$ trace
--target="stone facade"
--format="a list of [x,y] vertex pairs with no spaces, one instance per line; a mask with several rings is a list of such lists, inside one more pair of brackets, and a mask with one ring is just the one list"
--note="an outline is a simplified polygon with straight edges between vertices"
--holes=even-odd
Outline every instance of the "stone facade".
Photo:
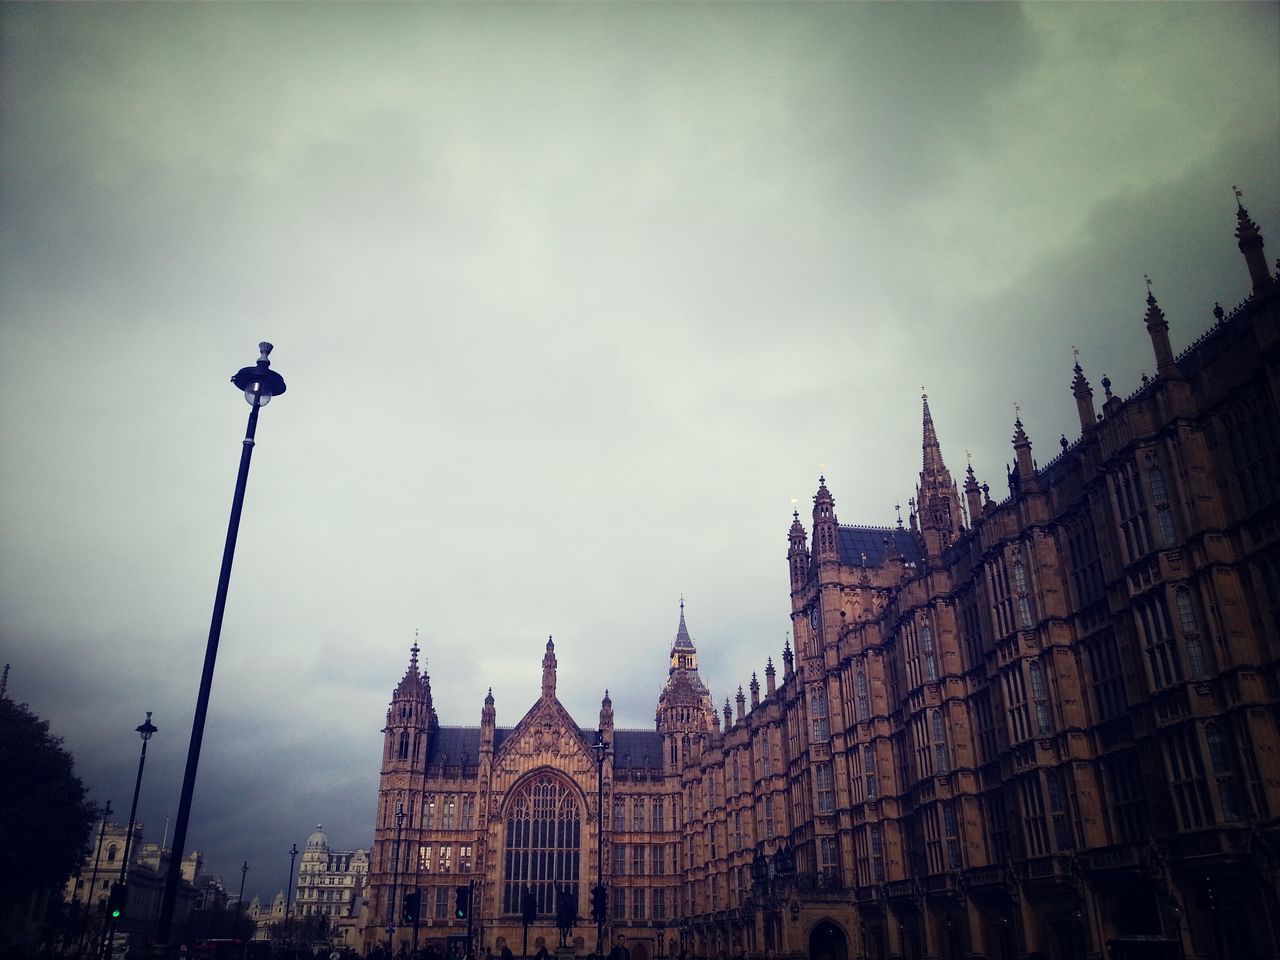
[[[1258,229],[1240,206],[1235,231],[1254,292],[1179,355],[1173,354],[1163,312],[1149,293],[1144,317],[1157,373],[1123,399],[1104,376],[1101,410],[1078,362],[1070,385],[1081,433],[1041,466],[1020,420],[1014,422],[1007,496],[996,503],[970,468],[958,486],[945,464],[926,397],[922,413],[922,467],[908,523],[890,527],[841,526],[825,479],[820,478],[809,530],[794,516],[787,550],[795,647],[783,649],[781,683],[768,663],[763,692],[755,675],[719,717],[701,680],[682,615],[653,731],[614,730],[607,692],[596,732],[581,729],[555,700],[555,647],[547,641],[541,698],[512,730],[496,728],[491,694],[476,729],[440,727],[415,648],[387,715],[366,942],[377,939],[406,888],[424,892],[423,923],[394,931],[396,942],[465,929],[451,919],[456,885],[474,883],[481,945],[519,941],[519,890],[533,866],[541,923],[531,932],[552,941],[550,887],[567,883],[586,917],[598,853],[610,895],[609,942],[622,934],[637,960],[664,952],[920,960],[927,958],[1274,958],[1280,955],[1280,675],[1280,287],[1269,271]],[[591,747],[599,734],[612,746],[601,767],[604,845],[597,829],[597,770]]]

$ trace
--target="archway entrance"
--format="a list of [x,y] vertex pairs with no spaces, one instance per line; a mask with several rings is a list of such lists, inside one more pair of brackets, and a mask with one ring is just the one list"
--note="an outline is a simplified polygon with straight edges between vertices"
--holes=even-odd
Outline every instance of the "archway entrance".
[[814,960],[848,960],[848,952],[847,939],[840,927],[830,920],[824,920],[816,926],[810,935],[808,956]]

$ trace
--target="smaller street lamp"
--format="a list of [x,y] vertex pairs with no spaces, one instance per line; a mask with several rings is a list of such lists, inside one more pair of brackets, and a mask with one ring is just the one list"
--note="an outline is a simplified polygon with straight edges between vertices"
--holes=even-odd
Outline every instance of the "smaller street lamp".
[[665,953],[665,938],[666,932],[665,923],[659,919],[655,924],[658,942],[658,956],[659,960],[663,960]]
[[284,925],[284,932],[287,950],[290,937],[290,921],[291,905],[293,893],[293,884],[295,860],[299,851],[295,843],[291,845],[290,855],[291,859],[290,865],[288,889]]
[[112,812],[110,799],[108,800],[102,812],[102,818],[93,867],[88,891],[83,903],[82,930],[78,950],[82,950],[87,930],[91,908],[96,905],[96,887],[105,831],[109,816]]
[[239,890],[239,895],[237,903],[236,924],[236,934],[238,937],[239,926],[243,911],[243,901],[245,882],[248,869],[247,860],[241,866],[242,879]]
[[393,848],[393,881],[391,893],[387,926],[388,940],[388,953],[394,953],[393,939],[396,928],[396,904],[401,845],[403,824],[406,817],[402,803],[398,802],[395,817],[395,822],[397,830]]
[[596,887],[593,891],[593,910],[597,924],[597,942],[596,949],[597,955],[603,955],[603,931],[605,920],[605,906],[606,900],[602,869],[604,840],[603,819],[603,765],[609,750],[609,743],[605,740],[603,729],[597,732],[597,740],[591,747],[597,767],[597,858]]
[[[126,900],[127,875],[135,826],[138,801],[145,762],[148,741],[158,730],[151,722],[152,711],[147,711],[144,723],[135,728],[142,741],[140,756],[135,783],[118,884],[119,890],[112,899],[118,899],[120,910],[125,910]],[[109,910],[107,921],[107,935],[103,947],[104,953],[109,954],[114,933],[115,919]]]

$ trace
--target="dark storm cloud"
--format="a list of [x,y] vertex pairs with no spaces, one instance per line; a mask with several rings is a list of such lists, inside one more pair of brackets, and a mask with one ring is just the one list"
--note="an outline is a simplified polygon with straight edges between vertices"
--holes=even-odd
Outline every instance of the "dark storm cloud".
[[63,733],[96,797],[127,803],[143,710],[157,712],[141,813],[154,840],[175,803],[245,408],[224,382],[267,338],[290,391],[262,415],[190,835],[224,877],[249,859],[251,893],[284,886],[288,848],[322,821],[335,845],[369,844],[384,707],[418,628],[443,723],[476,723],[485,688],[493,684],[500,724],[515,723],[536,695],[543,643],[556,634],[561,696],[581,724],[592,724],[607,685],[621,726],[648,726],[683,591],[710,688],[719,703],[779,654],[789,619],[783,555],[793,496],[805,516],[819,469],[828,472],[842,522],[889,523],[918,471],[919,386],[928,387],[947,463],[959,474],[966,449],[998,495],[1016,401],[1043,463],[1075,421],[1067,384],[1073,343],[1097,391],[1104,371],[1127,393],[1152,363],[1141,321],[1144,271],[1152,275],[1178,347],[1245,290],[1228,187],[1239,182],[1264,233],[1280,232],[1275,5],[53,5],[0,7],[0,239],[4,430],[0,653],[15,666],[10,688]]

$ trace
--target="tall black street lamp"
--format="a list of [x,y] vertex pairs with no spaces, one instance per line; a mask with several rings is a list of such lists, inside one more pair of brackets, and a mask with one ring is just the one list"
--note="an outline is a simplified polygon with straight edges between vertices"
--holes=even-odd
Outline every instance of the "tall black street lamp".
[[[119,891],[114,899],[123,907],[126,901],[127,875],[136,819],[136,814],[148,742],[157,729],[151,722],[152,711],[147,711],[144,723],[135,728],[142,741],[140,756],[136,777],[119,878]],[[114,929],[114,918],[109,913],[107,929],[107,944],[111,942]],[[109,946],[103,948],[109,950]]]
[[210,627],[176,821],[173,842],[156,931],[156,944],[168,945],[193,795],[225,605],[259,412],[273,397],[283,394],[287,388],[283,378],[270,368],[269,356],[273,348],[270,343],[261,342],[260,356],[255,365],[238,370],[231,381],[244,395],[251,408],[244,438]]
[[290,923],[291,905],[293,893],[293,884],[295,863],[298,852],[299,852],[295,843],[291,845],[290,856],[291,858],[287,893],[286,910],[284,922],[284,932],[287,950],[290,942]]
[[393,881],[389,906],[387,927],[388,941],[388,953],[394,953],[393,939],[396,928],[396,908],[397,892],[403,824],[405,819],[405,815],[402,803],[397,803],[397,810],[394,818],[397,830],[393,848]]
[[597,925],[597,939],[596,954],[603,957],[603,931],[607,899],[603,882],[603,849],[604,845],[603,814],[603,764],[610,748],[602,730],[597,732],[597,741],[591,746],[597,766],[597,815],[598,819],[597,842],[597,859],[596,886],[593,891],[592,903]]

